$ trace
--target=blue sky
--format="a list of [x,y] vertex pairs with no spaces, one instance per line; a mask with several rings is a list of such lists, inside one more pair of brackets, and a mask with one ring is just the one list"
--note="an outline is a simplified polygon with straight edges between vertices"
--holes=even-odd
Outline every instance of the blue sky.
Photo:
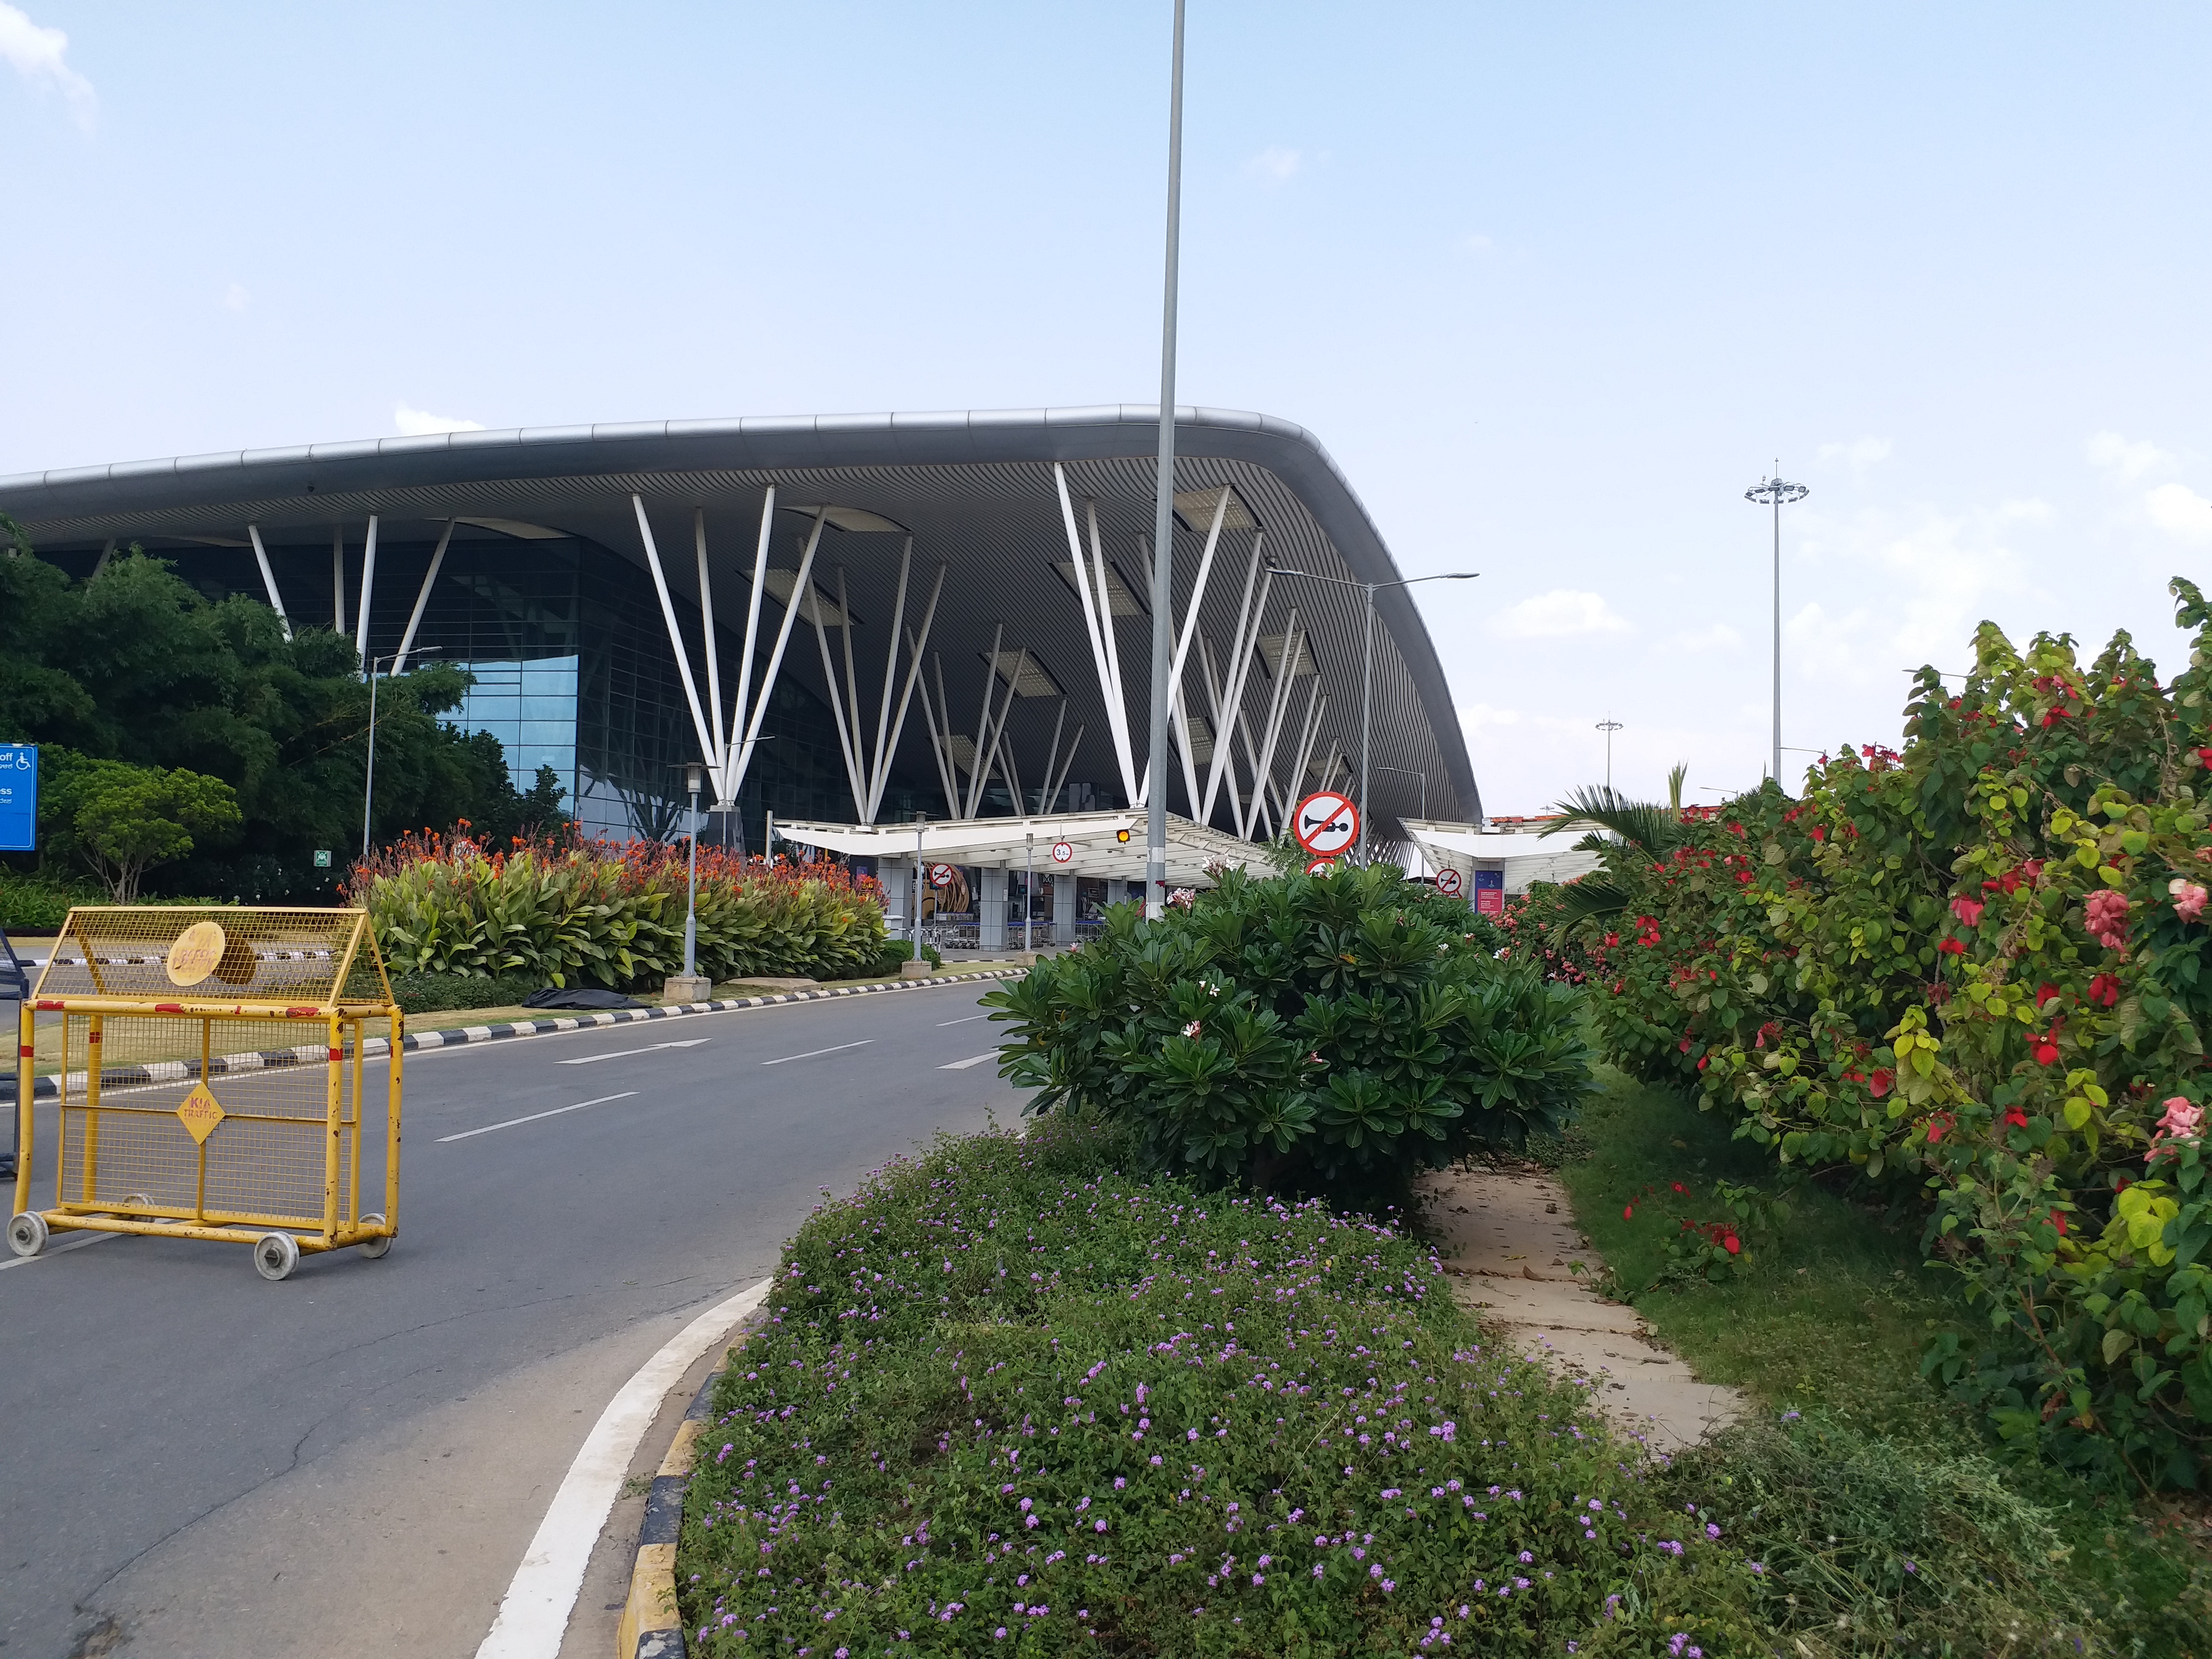
[[[1963,666],[1974,623],[2069,629],[2093,646],[2123,625],[2171,672],[2179,659],[2165,580],[2212,571],[2207,163],[2212,9],[2186,5],[1264,5],[1193,0],[1189,43],[1182,400],[1279,413],[1313,428],[1346,470],[1407,573],[1478,568],[1483,580],[1422,592],[1491,811],[1534,811],[1603,767],[1597,720],[1620,718],[1616,781],[1645,792],[1686,758],[1692,793],[1754,782],[1767,748],[1768,521],[1741,495],[1774,461],[1814,493],[1784,517],[1785,744],[1894,740],[1907,668]],[[499,426],[699,416],[1147,401],[1155,397],[1168,14],[1166,4],[718,6],[94,4],[0,3],[0,471],[389,433],[427,416]]]

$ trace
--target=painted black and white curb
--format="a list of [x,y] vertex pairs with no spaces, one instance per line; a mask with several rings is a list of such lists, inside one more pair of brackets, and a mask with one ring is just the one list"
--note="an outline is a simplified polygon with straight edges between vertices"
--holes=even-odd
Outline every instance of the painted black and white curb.
[[[838,986],[762,995],[421,1032],[402,1038],[403,1052],[414,1052],[680,1017],[829,999],[917,990],[955,983],[1006,979],[1028,972],[1026,968],[1018,967],[857,986]],[[329,1050],[320,1042],[284,1049],[257,1051],[210,1057],[204,1069],[207,1076],[327,1061]],[[156,1062],[104,1069],[101,1073],[102,1090],[192,1080],[204,1074],[199,1060]],[[33,1078],[33,1098],[58,1097],[64,1077],[48,1073]],[[389,1053],[389,1040],[377,1036],[363,1043],[362,1057],[374,1060]],[[0,1101],[14,1101],[17,1091],[13,1073],[0,1076]],[[68,1073],[65,1080],[72,1091],[82,1091],[89,1079],[84,1072]]]
[[711,1395],[722,1373],[719,1369],[707,1377],[692,1401],[652,1482],[640,1528],[628,1595],[617,1632],[617,1659],[682,1659],[686,1651],[684,1622],[678,1603],[675,1570],[685,1495],[710,1407]]

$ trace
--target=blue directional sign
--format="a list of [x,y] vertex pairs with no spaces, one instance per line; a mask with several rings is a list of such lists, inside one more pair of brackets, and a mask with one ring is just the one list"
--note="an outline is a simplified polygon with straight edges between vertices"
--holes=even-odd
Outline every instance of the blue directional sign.
[[35,852],[38,784],[38,748],[34,745],[0,745],[0,851]]

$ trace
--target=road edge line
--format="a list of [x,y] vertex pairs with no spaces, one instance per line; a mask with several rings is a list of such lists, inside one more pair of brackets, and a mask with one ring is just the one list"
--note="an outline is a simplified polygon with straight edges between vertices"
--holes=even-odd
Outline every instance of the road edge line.
[[592,1553],[640,1442],[657,1416],[666,1393],[704,1352],[764,1302],[775,1280],[770,1276],[730,1297],[692,1320],[631,1376],[605,1408],[569,1467],[503,1596],[492,1626],[477,1650],[477,1659],[557,1659]]
[[[638,1532],[629,1589],[617,1634],[617,1659],[682,1659],[686,1649],[677,1596],[675,1567],[684,1500],[714,1389],[723,1373],[719,1366],[704,1379],[694,1397],[653,1479]],[[741,1334],[732,1351],[744,1342]]]

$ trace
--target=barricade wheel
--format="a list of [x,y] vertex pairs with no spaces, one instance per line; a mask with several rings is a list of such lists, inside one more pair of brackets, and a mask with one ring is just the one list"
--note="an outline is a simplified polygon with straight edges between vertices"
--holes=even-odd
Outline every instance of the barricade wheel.
[[42,1217],[34,1212],[27,1212],[12,1217],[7,1230],[8,1241],[12,1252],[20,1258],[37,1257],[45,1249],[48,1237],[48,1229]]
[[272,1232],[262,1236],[252,1247],[253,1261],[256,1270],[264,1279],[272,1282],[281,1281],[289,1277],[296,1267],[299,1258],[298,1244],[291,1234],[282,1232]]
[[[380,1259],[390,1252],[393,1241],[391,1237],[386,1236],[365,1241],[357,1247],[361,1255],[368,1259]],[[359,1218],[363,1226],[382,1226],[386,1221],[384,1216],[378,1212],[368,1212]]]

